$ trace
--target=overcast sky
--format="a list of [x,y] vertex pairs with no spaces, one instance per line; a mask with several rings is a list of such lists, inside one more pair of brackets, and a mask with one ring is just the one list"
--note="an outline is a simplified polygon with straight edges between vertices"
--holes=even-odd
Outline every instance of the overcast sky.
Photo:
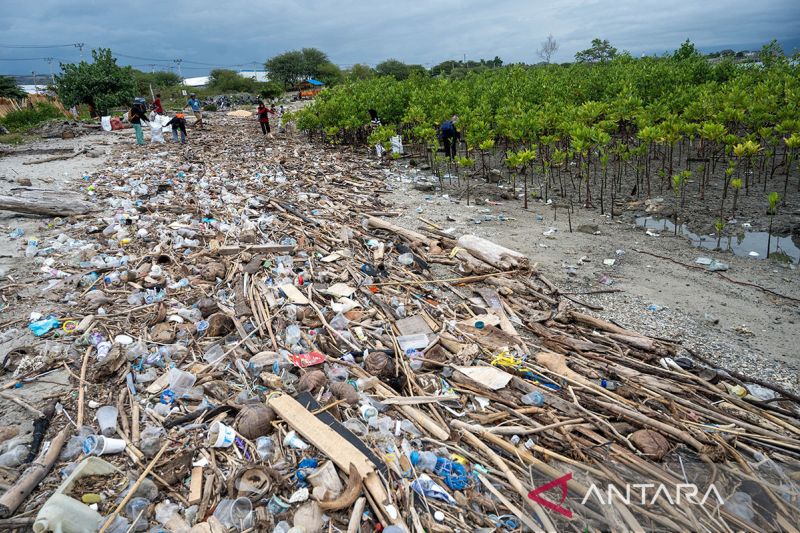
[[146,0],[123,2],[99,0],[0,0],[0,74],[49,74],[49,64],[41,58],[54,57],[53,68],[58,72],[58,61],[73,62],[79,58],[79,49],[69,46],[54,48],[17,48],[11,46],[86,44],[85,56],[92,47],[111,47],[121,64],[131,64],[143,70],[174,68],[173,58],[181,58],[183,76],[200,76],[215,66],[249,68],[282,51],[311,46],[324,50],[335,63],[345,68],[359,62],[373,65],[389,57],[430,66],[447,59],[500,57],[506,62],[537,62],[536,50],[550,32],[561,45],[553,61],[570,61],[578,50],[586,48],[594,36],[610,40],[619,50],[628,50],[636,55],[674,50],[687,37],[703,50],[755,48],[775,37],[788,48],[800,46],[800,0],[439,0],[337,0]]

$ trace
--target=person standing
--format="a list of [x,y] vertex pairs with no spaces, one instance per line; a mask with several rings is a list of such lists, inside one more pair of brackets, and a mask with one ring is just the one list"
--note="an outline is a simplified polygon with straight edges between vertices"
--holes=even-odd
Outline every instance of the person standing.
[[203,129],[202,106],[200,102],[196,97],[196,93],[191,93],[187,104],[191,109],[196,119],[194,126],[197,126],[201,129]]
[[155,94],[155,99],[153,100],[152,107],[155,113],[159,115],[163,115],[164,111],[160,100],[160,94]]
[[185,115],[181,112],[176,112],[174,117],[169,120],[166,124],[167,126],[171,126],[172,130],[172,138],[173,142],[178,142],[178,130],[180,130],[180,143],[185,145],[186,141],[186,124]]
[[458,115],[453,115],[451,119],[443,122],[439,129],[439,139],[442,141],[446,157],[448,157],[451,161],[455,158],[457,150],[457,143],[460,135],[456,128],[456,124],[458,121]]
[[135,130],[136,136],[136,141],[137,145],[144,145],[144,137],[141,124],[144,122],[150,123],[147,118],[144,98],[136,98],[128,114],[129,121]]
[[257,114],[263,135],[269,134],[270,138],[272,137],[269,121],[269,114],[274,112],[266,107],[263,102],[259,102],[259,105],[257,109]]

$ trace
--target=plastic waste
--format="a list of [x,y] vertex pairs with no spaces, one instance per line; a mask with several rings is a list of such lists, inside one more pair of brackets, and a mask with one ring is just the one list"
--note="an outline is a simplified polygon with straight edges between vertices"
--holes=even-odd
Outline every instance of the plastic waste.
[[57,319],[50,317],[44,319],[33,322],[28,325],[28,329],[37,337],[44,335],[50,331],[55,328],[59,328],[61,324]]
[[262,436],[257,438],[255,442],[256,446],[256,452],[262,460],[268,459],[272,456],[274,452],[275,446],[274,442],[271,437],[267,436]]
[[398,256],[398,262],[403,265],[410,265],[415,262],[414,261],[414,257],[412,253],[404,253]]
[[730,268],[729,264],[720,261],[714,260],[707,266],[707,270],[712,272],[719,271],[726,271]]
[[214,363],[223,357],[225,353],[220,345],[215,344],[207,349],[204,353],[203,356],[206,361],[210,363]]
[[147,498],[141,497],[134,497],[125,505],[125,513],[127,517],[133,525],[133,531],[143,531],[147,530],[149,523],[147,510],[151,502]]
[[27,445],[19,444],[0,455],[0,466],[11,468],[16,467],[22,464],[29,454],[29,449]]
[[542,407],[545,403],[545,397],[541,392],[537,391],[533,391],[528,393],[521,397],[521,400],[524,404],[538,407]]
[[118,409],[114,406],[101,406],[96,412],[96,419],[100,428],[102,436],[109,437],[116,434],[117,428]]
[[435,453],[430,451],[415,451],[417,450],[411,452],[409,459],[414,467],[419,471],[434,471],[437,463],[437,457]]

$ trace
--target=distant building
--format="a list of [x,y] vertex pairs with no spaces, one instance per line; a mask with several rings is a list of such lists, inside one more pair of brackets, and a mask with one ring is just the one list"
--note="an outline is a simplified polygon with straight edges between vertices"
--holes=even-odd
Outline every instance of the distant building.
[[47,86],[43,85],[29,85],[20,85],[18,86],[28,94],[48,94]]
[[183,84],[190,87],[203,87],[209,84],[210,76],[202,76],[200,77],[185,78],[183,81]]

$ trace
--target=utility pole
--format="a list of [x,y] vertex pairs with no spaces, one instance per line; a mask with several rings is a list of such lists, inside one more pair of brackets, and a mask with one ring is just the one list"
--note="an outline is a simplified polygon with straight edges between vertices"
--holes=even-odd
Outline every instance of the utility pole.
[[79,49],[80,53],[80,57],[81,63],[83,60],[83,49],[85,45],[85,43],[81,42],[77,43],[76,42],[73,46]]
[[50,57],[46,58],[45,57],[45,61],[49,64],[51,83],[55,84],[54,77],[54,76],[52,64],[54,58]]
[[181,68],[182,59],[174,59],[173,62],[177,64],[177,69],[179,77],[183,78],[182,77]]
[[151,67],[151,73],[154,73],[156,64],[149,64],[147,65]]
[[33,80],[34,90],[34,94],[38,93],[37,92],[36,83],[36,72],[34,71],[32,71]]

